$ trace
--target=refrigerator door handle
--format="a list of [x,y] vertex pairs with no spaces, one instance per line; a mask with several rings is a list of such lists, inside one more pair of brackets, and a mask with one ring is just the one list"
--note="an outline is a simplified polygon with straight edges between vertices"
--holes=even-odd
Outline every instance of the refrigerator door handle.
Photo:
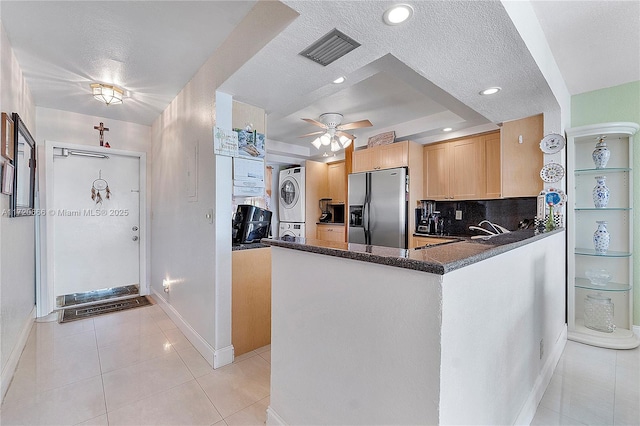
[[370,224],[370,212],[371,180],[371,174],[367,173],[365,177],[365,197],[363,209],[363,225],[365,236],[365,245],[371,245]]

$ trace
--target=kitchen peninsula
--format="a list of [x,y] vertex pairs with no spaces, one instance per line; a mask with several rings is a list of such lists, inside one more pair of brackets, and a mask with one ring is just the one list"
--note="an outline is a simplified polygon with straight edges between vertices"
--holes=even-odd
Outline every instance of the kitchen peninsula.
[[549,380],[566,341],[563,243],[565,238],[564,230],[558,230],[536,236],[532,231],[518,231],[484,240],[457,239],[425,248],[410,250],[311,240],[262,240],[272,246],[272,378],[267,424],[510,424],[530,421]]

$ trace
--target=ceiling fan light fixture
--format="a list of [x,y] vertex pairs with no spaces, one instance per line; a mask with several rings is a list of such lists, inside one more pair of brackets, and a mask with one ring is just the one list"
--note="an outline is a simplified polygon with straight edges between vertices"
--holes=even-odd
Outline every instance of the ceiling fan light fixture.
[[317,149],[321,149],[319,148],[323,145],[322,144],[319,137],[317,137],[311,142],[313,146]]
[[319,138],[322,145],[328,146],[331,142],[331,135],[330,137],[329,133],[325,133]]
[[333,139],[331,143],[331,150],[332,152],[336,152],[340,150],[341,149],[340,145],[336,139]]
[[412,17],[413,13],[413,7],[407,4],[397,4],[387,9],[383,15],[383,19],[386,24],[391,26],[400,24],[407,21]]
[[116,86],[98,83],[91,84],[92,94],[95,99],[108,105],[114,105],[123,103],[124,90]]
[[492,87],[485,89],[480,92],[480,95],[492,95],[497,93],[502,90],[501,89],[500,87]]

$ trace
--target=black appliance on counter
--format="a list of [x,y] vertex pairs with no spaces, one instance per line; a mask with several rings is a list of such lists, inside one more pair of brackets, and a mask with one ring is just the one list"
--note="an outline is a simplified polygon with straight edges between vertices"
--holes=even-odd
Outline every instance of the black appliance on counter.
[[271,222],[272,212],[252,205],[240,204],[238,207],[233,219],[232,232],[232,242],[236,244],[240,244],[258,242],[263,238],[267,238],[269,234]]
[[416,210],[416,219],[415,217],[416,228],[415,232],[421,234],[442,234],[444,230],[443,223],[443,219],[440,215],[440,212],[435,210],[436,208],[436,202],[432,200],[420,200],[420,206]]

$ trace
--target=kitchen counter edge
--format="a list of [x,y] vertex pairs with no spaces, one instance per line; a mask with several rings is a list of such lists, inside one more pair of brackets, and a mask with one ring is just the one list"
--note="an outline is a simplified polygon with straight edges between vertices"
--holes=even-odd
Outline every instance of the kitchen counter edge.
[[522,230],[500,235],[487,240],[472,240],[468,238],[460,238],[460,242],[430,246],[419,249],[405,249],[348,243],[332,242],[320,240],[299,238],[283,240],[279,239],[262,239],[262,243],[268,246],[273,246],[373,263],[442,275],[455,270],[481,261],[564,231],[564,227],[548,232],[536,234],[531,230]]

